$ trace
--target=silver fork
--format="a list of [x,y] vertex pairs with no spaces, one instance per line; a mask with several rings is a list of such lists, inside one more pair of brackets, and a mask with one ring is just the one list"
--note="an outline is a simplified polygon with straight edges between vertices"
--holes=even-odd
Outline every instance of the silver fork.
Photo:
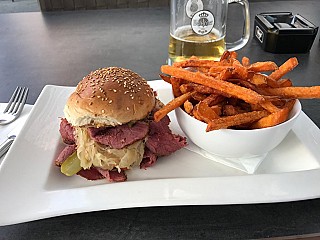
[[15,90],[8,103],[3,113],[0,113],[0,125],[3,125],[8,124],[12,122],[19,117],[22,111],[26,101],[29,89],[25,87],[20,87],[18,86]]

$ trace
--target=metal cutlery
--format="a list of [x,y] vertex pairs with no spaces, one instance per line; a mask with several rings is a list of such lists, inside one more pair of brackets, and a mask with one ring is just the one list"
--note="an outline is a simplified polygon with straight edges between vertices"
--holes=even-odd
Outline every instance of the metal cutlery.
[[8,151],[14,140],[16,136],[17,135],[9,135],[6,141],[1,144],[0,147],[0,158]]
[[1,142],[0,149],[0,158],[8,151],[16,137],[19,133],[24,125],[25,124],[18,124],[18,126],[16,126],[8,133],[7,138],[2,144]]
[[3,112],[4,113],[0,113],[0,125],[3,125],[8,124],[12,122],[19,117],[22,111],[26,101],[29,89],[25,87],[20,87],[18,86],[15,90],[8,103],[8,104]]

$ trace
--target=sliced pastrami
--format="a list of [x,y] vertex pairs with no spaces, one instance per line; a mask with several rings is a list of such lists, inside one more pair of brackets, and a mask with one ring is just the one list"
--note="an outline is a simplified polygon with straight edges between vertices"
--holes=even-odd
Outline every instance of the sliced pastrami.
[[105,178],[97,169],[98,168],[92,167],[89,169],[84,169],[80,170],[77,174],[78,175],[85,178],[89,180],[97,180]]
[[140,168],[142,169],[146,169],[146,168],[150,167],[155,164],[157,160],[157,156],[152,152],[148,149],[146,147],[143,158],[140,164]]
[[62,118],[60,123],[60,127],[59,131],[63,140],[64,143],[69,144],[73,144],[75,143],[74,130],[74,129],[70,123],[64,118]]
[[60,166],[61,166],[64,161],[71,155],[76,151],[76,145],[74,144],[72,145],[68,145],[61,151],[59,155],[55,161],[55,165]]
[[88,128],[89,136],[97,142],[115,149],[120,149],[137,141],[145,138],[148,133],[149,129],[148,124],[142,121],[140,121],[131,126],[129,124],[121,125],[115,127],[95,128],[92,127]]
[[179,135],[177,135],[173,134],[169,127],[170,120],[168,116],[166,116],[158,122],[152,121],[151,121],[149,125],[150,127],[149,135],[146,142],[146,147],[151,151],[158,156],[163,156],[168,155],[186,146],[187,144],[186,138]]
[[110,182],[122,182],[127,180],[127,177],[124,171],[119,172],[116,170],[108,171],[110,170],[104,170],[100,168],[97,168],[97,169],[100,173],[102,175]]

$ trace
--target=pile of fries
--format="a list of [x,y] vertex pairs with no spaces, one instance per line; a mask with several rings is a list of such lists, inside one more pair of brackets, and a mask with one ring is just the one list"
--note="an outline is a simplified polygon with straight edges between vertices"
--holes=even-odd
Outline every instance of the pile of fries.
[[290,58],[280,66],[271,61],[250,63],[250,59],[246,57],[242,57],[241,62],[237,59],[237,53],[226,51],[219,61],[207,60],[200,60],[196,56],[182,62],[175,62],[173,66],[165,65],[161,66],[161,78],[165,81],[171,84],[174,97],[175,98],[154,114],[154,119],[159,122],[163,117],[176,108],[180,107],[190,115],[199,120],[207,123],[206,132],[223,128],[242,129],[255,129],[271,127],[281,123],[287,120],[290,112],[295,103],[296,99],[303,99],[320,98],[320,86],[304,87],[296,87],[292,86],[292,80],[283,77],[298,65],[298,60],[294,57]]

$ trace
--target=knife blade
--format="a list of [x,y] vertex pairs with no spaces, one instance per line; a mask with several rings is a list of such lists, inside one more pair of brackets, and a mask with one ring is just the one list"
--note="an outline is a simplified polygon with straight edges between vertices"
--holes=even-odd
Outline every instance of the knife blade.
[[7,135],[7,139],[0,145],[0,158],[8,151],[16,137],[20,131],[23,125],[23,124],[19,126],[15,126],[15,128]]

